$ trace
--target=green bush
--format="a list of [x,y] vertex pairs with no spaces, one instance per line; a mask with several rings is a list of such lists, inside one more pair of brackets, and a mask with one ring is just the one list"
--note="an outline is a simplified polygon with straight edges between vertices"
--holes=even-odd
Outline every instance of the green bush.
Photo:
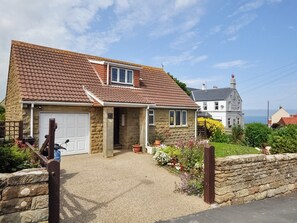
[[210,137],[210,141],[213,142],[228,143],[230,143],[231,139],[230,141],[230,136],[224,133],[224,131],[223,133],[221,129],[216,129],[216,131],[214,131],[212,136]]
[[270,135],[269,140],[269,145],[273,148],[271,148],[270,152],[274,154],[279,153],[297,153],[297,125],[290,125],[277,129]]
[[248,146],[257,147],[261,147],[263,143],[267,143],[271,130],[267,127],[267,125],[260,123],[250,123],[252,124],[248,124],[245,130],[245,140]]
[[4,145],[6,146],[0,147],[0,155],[1,159],[0,166],[0,173],[8,173],[17,171],[22,169],[34,167],[34,164],[31,163],[31,155],[29,151],[19,149],[17,145],[12,145],[14,146],[8,145]]
[[239,125],[235,126],[232,129],[232,141],[235,143],[239,144],[243,142],[244,140],[244,129]]
[[0,121],[4,121],[5,119],[5,109],[1,104],[0,106]]

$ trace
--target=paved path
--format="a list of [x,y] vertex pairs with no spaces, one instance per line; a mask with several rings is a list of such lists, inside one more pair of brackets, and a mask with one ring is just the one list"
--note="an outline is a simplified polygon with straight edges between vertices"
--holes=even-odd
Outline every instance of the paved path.
[[213,209],[187,216],[163,222],[178,223],[184,223],[188,222],[195,223],[297,223],[297,193],[293,193],[286,196],[275,198],[271,198],[259,201],[252,202],[247,204]]
[[209,206],[203,202],[201,198],[174,193],[175,182],[179,182],[179,178],[171,174],[163,168],[156,166],[150,154],[137,154],[130,152],[123,152],[110,159],[104,159],[101,154],[91,155],[79,155],[62,157],[61,166],[61,214],[62,222],[81,222],[85,223],[90,222],[154,222],[158,220],[165,220],[187,215],[208,209]]

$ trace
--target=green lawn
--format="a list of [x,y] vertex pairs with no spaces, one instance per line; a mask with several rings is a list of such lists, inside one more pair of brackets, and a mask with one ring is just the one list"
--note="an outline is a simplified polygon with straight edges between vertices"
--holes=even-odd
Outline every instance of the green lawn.
[[253,147],[243,146],[235,144],[220,143],[212,142],[210,144],[215,147],[215,156],[218,157],[224,157],[234,155],[253,154],[259,154],[260,152],[254,148]]

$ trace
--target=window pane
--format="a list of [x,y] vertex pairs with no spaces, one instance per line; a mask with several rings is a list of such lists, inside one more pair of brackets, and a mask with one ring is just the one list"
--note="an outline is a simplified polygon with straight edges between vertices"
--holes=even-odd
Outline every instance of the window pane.
[[184,111],[182,113],[182,125],[186,125],[187,123],[187,113],[188,112]]
[[120,75],[119,82],[125,83],[125,70],[124,69],[120,69]]
[[168,122],[170,122],[170,126],[173,126],[174,124],[174,111],[170,111],[169,113],[170,117],[170,121]]
[[117,81],[117,69],[116,68],[112,68],[112,81]]
[[149,110],[149,115],[153,115],[154,113],[154,111],[153,110]]
[[150,125],[154,124],[154,117],[153,116],[149,116],[149,123]]
[[180,111],[176,111],[176,125],[180,125],[181,123],[181,112]]
[[132,83],[133,81],[133,72],[130,70],[128,70],[127,73],[127,83]]

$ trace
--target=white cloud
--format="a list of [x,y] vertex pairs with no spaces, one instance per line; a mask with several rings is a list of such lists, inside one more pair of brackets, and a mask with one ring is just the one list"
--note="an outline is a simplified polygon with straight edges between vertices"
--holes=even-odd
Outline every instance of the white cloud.
[[235,35],[239,30],[243,28],[249,24],[254,20],[255,20],[257,16],[253,14],[244,14],[244,15],[239,18],[239,19],[234,21],[233,24],[232,24],[226,28],[225,33],[228,35]]
[[250,12],[258,9],[266,5],[270,5],[277,4],[282,2],[282,0],[252,0],[240,6],[233,14],[229,15],[229,17],[230,17],[234,16],[238,14]]
[[232,60],[234,61],[230,61],[218,63],[213,65],[214,68],[221,69],[239,68],[244,68],[248,67],[248,62],[243,60]]
[[153,58],[157,63],[165,65],[178,65],[183,63],[187,63],[194,64],[199,63],[208,59],[208,57],[207,55],[197,56],[192,55],[191,52],[187,51],[179,55],[162,56],[158,56]]

